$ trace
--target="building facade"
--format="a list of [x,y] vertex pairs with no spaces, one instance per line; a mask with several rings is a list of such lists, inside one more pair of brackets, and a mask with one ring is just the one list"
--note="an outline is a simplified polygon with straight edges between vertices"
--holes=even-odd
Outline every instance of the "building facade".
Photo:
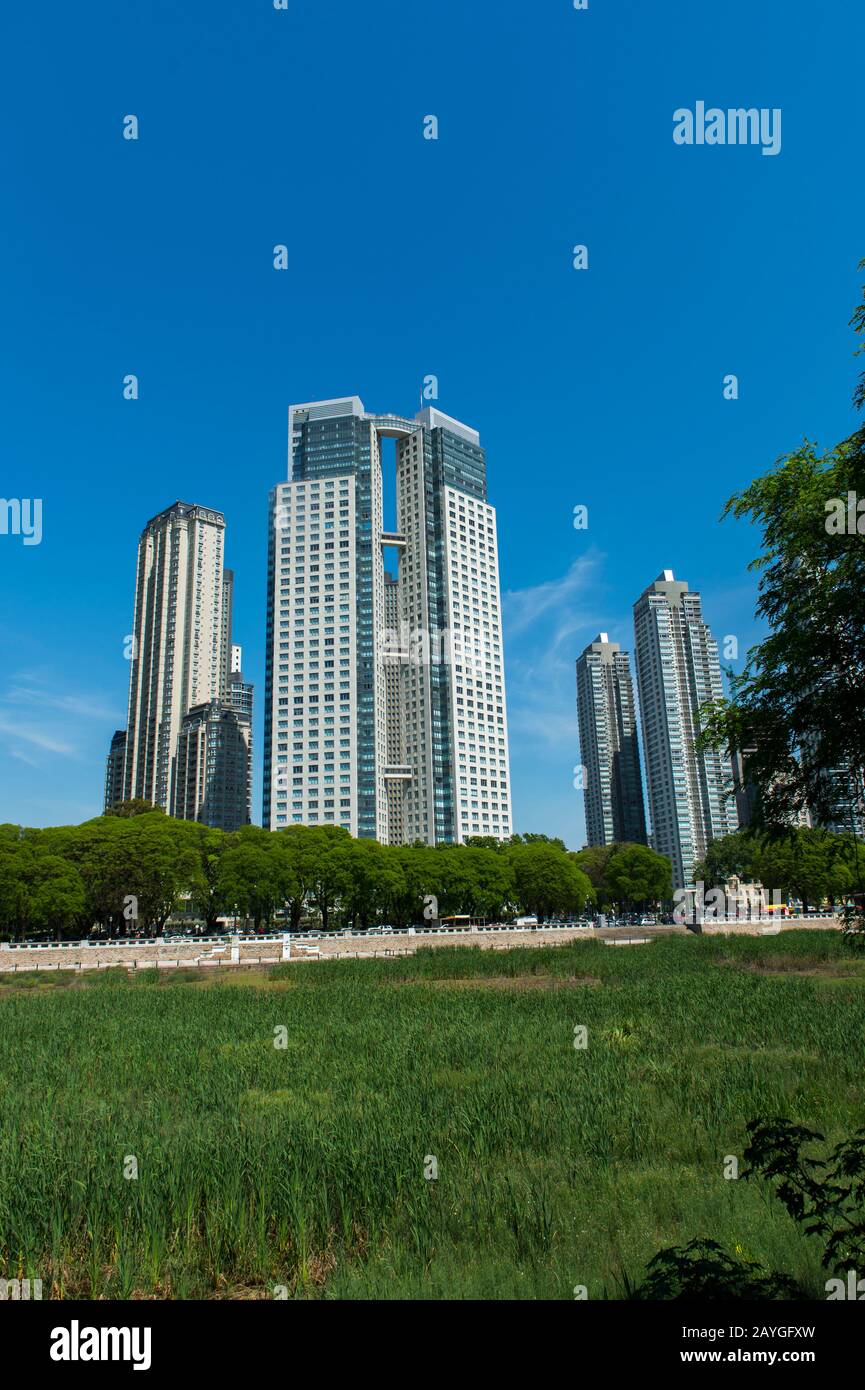
[[[144,798],[172,815],[232,829],[250,822],[253,687],[242,679],[240,648],[232,645],[234,574],[224,567],[224,516],[218,511],[178,501],[147,523],[139,541],[133,626],[127,732],[115,734],[108,761],[114,799]],[[118,765],[122,755],[119,790],[116,795]]]
[[729,763],[715,750],[699,750],[696,741],[700,728],[699,707],[707,701],[722,697],[723,691],[717,645],[703,617],[700,594],[690,592],[687,583],[675,579],[672,570],[664,570],[639,598],[634,609],[636,664],[653,847],[671,860],[674,889],[693,885],[693,865],[704,857],[708,843],[738,829],[738,822],[732,796],[733,785]]
[[174,763],[183,716],[195,705],[220,697],[224,666],[223,629],[224,598],[223,551],[225,520],[221,512],[178,502],[148,522],[139,541],[124,780],[124,798],[145,798],[170,813],[172,807]]
[[[414,418],[367,413],[358,397],[292,406],[289,412],[289,477],[270,496],[263,822],[274,829],[294,823],[342,825],[354,835],[391,843],[453,843],[477,833],[507,838],[511,832],[509,769],[495,513],[486,499],[485,456],[476,431],[431,408]],[[384,526],[383,469],[391,446],[396,474],[396,529]],[[397,575],[384,568],[385,551],[397,555]]]
[[818,795],[809,814],[810,821],[813,825],[838,834],[851,834],[858,839],[865,839],[865,778],[862,773],[855,774],[848,765],[830,768],[816,767],[811,775]]
[[617,643],[610,643],[607,633],[601,633],[581,654],[576,665],[578,713],[582,764],[584,771],[585,812],[587,843],[591,846],[625,842],[646,844],[646,826],[633,684],[629,657]]
[[123,772],[127,737],[126,730],[116,730],[112,738],[107,760],[103,811],[107,811],[123,800]]
[[180,819],[196,821],[231,832],[251,822],[251,785],[252,739],[251,714],[218,699],[192,707],[182,719],[176,758],[173,815]]
[[[750,774],[750,761],[756,754],[757,748],[753,745],[734,751],[731,757],[731,767],[738,824],[739,828],[745,829],[761,823],[761,797],[759,791]],[[787,823],[794,826],[812,828],[812,817],[810,809],[805,805],[785,818]],[[784,777],[776,777],[773,782],[773,786],[780,786]]]

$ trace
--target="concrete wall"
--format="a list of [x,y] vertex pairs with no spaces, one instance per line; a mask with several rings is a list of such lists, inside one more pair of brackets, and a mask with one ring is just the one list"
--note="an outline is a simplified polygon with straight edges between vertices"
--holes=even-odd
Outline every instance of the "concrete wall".
[[[577,928],[533,929],[410,935],[406,933],[383,936],[292,939],[291,952],[293,962],[319,958],[358,958],[413,953],[420,947],[474,946],[486,949],[557,946],[575,940],[600,939],[624,943],[631,939],[643,941],[657,936],[689,934],[684,927],[663,927]],[[201,943],[155,944],[122,943],[35,949],[0,947],[0,971],[47,969],[107,968],[113,966],[144,968],[162,965],[231,965],[231,943],[226,939],[221,955],[212,955],[213,946]],[[239,943],[239,964],[274,963],[282,959],[282,941],[254,940]],[[728,924],[704,924],[703,934],[762,935],[766,930],[760,923]],[[800,929],[823,930],[838,928],[835,918],[784,923],[780,931]]]

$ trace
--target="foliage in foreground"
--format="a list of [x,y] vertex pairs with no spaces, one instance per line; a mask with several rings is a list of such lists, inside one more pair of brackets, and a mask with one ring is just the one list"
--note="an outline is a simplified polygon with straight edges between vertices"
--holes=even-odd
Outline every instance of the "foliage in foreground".
[[733,874],[745,882],[758,882],[769,888],[780,890],[784,896],[801,900],[805,908],[827,901],[835,903],[858,891],[865,862],[862,847],[851,834],[835,833],[819,828],[796,826],[772,834],[755,828],[745,828],[710,843],[703,860],[695,865],[694,876],[709,887],[722,886]]
[[[748,519],[762,530],[762,551],[750,566],[759,574],[757,615],[769,628],[765,638],[749,650],[743,671],[730,675],[731,698],[706,706],[703,740],[727,754],[742,753],[755,822],[774,832],[790,826],[808,809],[818,824],[852,831],[865,814],[865,511],[865,428],[860,428],[833,448],[822,452],[809,440],[728,500],[723,515]],[[865,294],[851,321],[861,345],[865,344]],[[865,403],[865,373],[853,397],[858,409]]]
[[686,1299],[735,1300],[774,1300],[804,1298],[808,1295],[794,1280],[783,1274],[767,1272],[757,1261],[744,1261],[731,1256],[716,1242],[706,1239],[695,1239],[683,1248],[673,1247],[660,1251],[648,1264],[645,1277],[639,1286],[633,1289],[626,1283],[626,1296],[634,1300],[647,1301],[670,1301]]
[[[804,1152],[810,1145],[825,1142],[823,1135],[781,1117],[765,1121],[753,1120],[746,1126],[750,1141],[743,1156],[750,1167],[741,1175],[746,1179],[756,1175],[775,1183],[774,1194],[805,1234],[817,1236],[824,1244],[821,1265],[842,1275],[861,1267],[865,1258],[865,1128],[837,1144],[825,1159]],[[662,1250],[650,1261],[643,1282],[633,1290],[626,1281],[627,1297],[640,1300],[708,1298],[718,1300],[806,1298],[806,1292],[784,1273],[768,1272],[757,1262],[733,1257],[714,1241],[697,1237],[686,1246]]]

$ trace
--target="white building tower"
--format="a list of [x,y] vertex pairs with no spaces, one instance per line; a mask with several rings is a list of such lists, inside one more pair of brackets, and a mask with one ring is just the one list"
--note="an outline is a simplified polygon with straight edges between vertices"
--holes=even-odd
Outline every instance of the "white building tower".
[[[289,480],[271,493],[263,821],[273,829],[294,823],[342,825],[356,835],[390,843],[453,843],[475,834],[507,838],[511,832],[508,750],[495,512],[486,500],[485,456],[476,431],[431,408],[412,418],[367,413],[358,397],[292,406],[289,412]],[[396,440],[397,528],[385,527],[382,491],[384,440]],[[384,569],[384,551],[397,553],[397,578]]]
[[708,843],[738,829],[730,767],[717,750],[699,750],[696,742],[700,727],[699,709],[705,702],[722,697],[723,690],[717,644],[703,618],[700,594],[689,592],[686,582],[676,580],[672,570],[664,570],[639,598],[634,609],[637,675],[653,847],[671,860],[674,889],[693,886],[693,865],[704,857]]

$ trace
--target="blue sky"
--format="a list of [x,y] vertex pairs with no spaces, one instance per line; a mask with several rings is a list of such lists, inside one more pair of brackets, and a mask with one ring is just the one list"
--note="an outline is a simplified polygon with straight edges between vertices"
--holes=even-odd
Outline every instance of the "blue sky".
[[[101,811],[105,752],[125,713],[136,544],[145,520],[179,497],[225,511],[228,562],[236,572],[235,632],[262,711],[267,489],[284,477],[288,403],[358,393],[369,409],[414,413],[424,376],[439,377],[439,407],[480,430],[499,519],[515,824],[583,843],[573,661],[601,628],[632,649],[632,602],[665,566],[700,590],[715,635],[754,641],[754,536],[745,525],[716,522],[726,496],[808,436],[828,445],[853,429],[854,342],[847,323],[859,295],[856,264],[865,253],[860,65],[865,11],[836,0],[731,0],[722,6],[594,0],[581,12],[569,0],[293,1],[281,12],[268,0],[72,5],[51,0],[3,15],[0,403],[3,496],[43,499],[43,543],[0,534],[0,820],[38,825],[78,821]],[[782,151],[673,144],[673,111],[696,104],[782,109]],[[274,244],[289,246],[289,270],[272,269]],[[140,399],[123,401],[125,374],[140,377]],[[122,139],[124,115],[138,115],[139,141]],[[574,245],[589,247],[589,269],[572,269]],[[739,376],[739,400],[723,399],[726,373]],[[438,116],[439,140],[423,139],[423,118]],[[575,505],[589,507],[588,530],[573,529]]]

